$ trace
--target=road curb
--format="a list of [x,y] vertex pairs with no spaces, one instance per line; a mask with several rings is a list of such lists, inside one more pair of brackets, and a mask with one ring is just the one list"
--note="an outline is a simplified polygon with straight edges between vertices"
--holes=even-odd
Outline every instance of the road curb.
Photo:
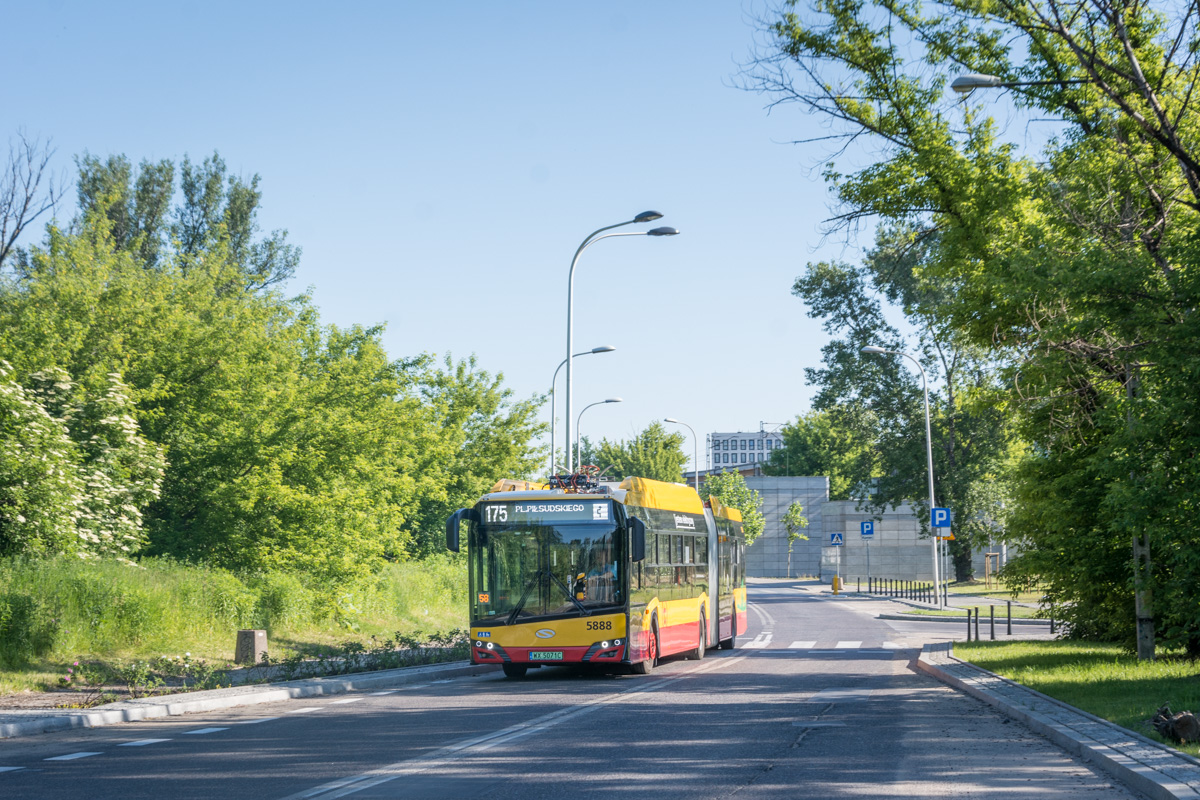
[[233,707],[309,697],[341,694],[346,692],[412,684],[431,678],[445,679],[486,674],[498,671],[498,665],[473,665],[466,662],[453,662],[446,665],[435,665],[359,673],[345,676],[301,679],[285,682],[241,686],[121,701],[92,709],[66,712],[60,709],[46,710],[15,710],[0,713],[0,739],[78,728],[88,728],[163,717],[219,710]]
[[[1026,725],[1073,755],[1096,765],[1129,787],[1155,800],[1200,799],[1200,761],[1141,735],[954,657],[952,642],[926,644],[917,662],[918,669],[944,683],[982,701]],[[1001,687],[1009,698],[994,690]]]
[[[915,615],[899,613],[892,614],[879,614],[875,618],[886,620],[899,620],[927,622],[955,622],[962,624],[966,619],[965,615],[956,617],[952,616]],[[1049,627],[1049,620],[1031,619],[1014,619],[1012,621],[1013,626],[1022,625],[1040,627]],[[997,618],[998,625],[1007,621],[1003,618]],[[986,623],[988,618],[984,618],[981,622],[981,627]]]

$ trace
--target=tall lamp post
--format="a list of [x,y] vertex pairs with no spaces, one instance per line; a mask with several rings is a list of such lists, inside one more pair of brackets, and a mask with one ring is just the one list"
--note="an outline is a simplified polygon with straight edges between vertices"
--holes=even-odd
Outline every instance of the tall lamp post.
[[[674,228],[662,227],[635,233],[602,233],[615,228],[636,223],[645,223],[662,218],[662,214],[655,211],[648,211],[640,213],[632,220],[600,228],[589,235],[581,244],[574,255],[569,272],[566,357],[567,367],[566,379],[565,440],[568,444],[569,452],[570,434],[570,421],[572,414],[572,402],[573,380],[572,368],[573,334],[573,284],[576,265],[582,252],[592,244],[602,239],[619,236],[673,236],[680,232]],[[567,465],[569,473],[574,471],[574,464],[572,454],[567,452]]]
[[[871,354],[892,354],[906,357],[916,365],[922,377],[923,387],[925,420],[928,482],[928,495],[930,514],[935,506],[930,416],[928,394],[927,376],[919,361],[907,353],[889,350],[876,346],[864,346],[860,352]],[[933,550],[933,574],[936,598],[935,603],[938,608],[942,607],[942,601],[938,557],[938,537],[936,531],[931,527]]]
[[[623,402],[623,399],[619,397],[613,397],[587,405],[580,412],[577,419],[576,430],[576,454],[578,454],[580,445],[580,423],[584,412],[594,406],[598,405]],[[581,463],[576,466],[583,466]]]
[[[547,475],[551,476],[555,474],[555,453],[556,407],[555,397],[557,376],[562,367],[568,362],[565,358],[556,369],[552,380],[551,401],[551,413],[552,421],[550,451],[550,461]],[[612,346],[601,346],[579,353],[575,353],[574,358],[590,354],[612,352],[617,349]],[[569,449],[569,443],[565,449]]]
[[683,425],[688,428],[692,435],[694,446],[694,454],[693,458],[694,464],[695,488],[698,494],[699,488],[698,444],[698,440],[694,429],[688,424],[677,419],[668,417],[663,420],[668,423]]

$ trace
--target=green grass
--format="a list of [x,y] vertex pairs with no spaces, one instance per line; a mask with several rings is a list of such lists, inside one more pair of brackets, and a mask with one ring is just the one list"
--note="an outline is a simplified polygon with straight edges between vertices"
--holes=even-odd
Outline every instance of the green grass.
[[1169,654],[1161,655],[1155,662],[1141,662],[1118,645],[1067,641],[955,643],[954,650],[956,656],[1109,721],[1175,747],[1194,756],[1200,755],[1200,745],[1168,742],[1145,724],[1162,704],[1169,704],[1173,712],[1200,710],[1200,663]]
[[998,581],[993,580],[990,587],[983,581],[972,581],[956,582],[948,584],[948,591],[952,594],[962,594],[1028,603],[1038,603],[1044,593],[1039,591],[1020,592],[1016,597]]
[[371,581],[357,586],[318,587],[301,576],[284,573],[246,575],[159,559],[144,559],[138,566],[66,558],[36,559],[0,559],[0,692],[53,688],[69,663],[77,659],[115,664],[190,653],[192,657],[222,664],[232,661],[238,628],[265,628],[268,632],[269,653],[275,659],[337,646],[349,641],[369,643],[373,635],[386,640],[398,632],[415,635],[441,632],[466,626],[466,579],[464,562],[446,557],[389,566]]
[[[902,612],[906,614],[929,616],[951,617],[961,619],[965,622],[966,612],[962,607],[951,610],[940,610],[912,608]],[[1017,619],[1026,619],[1037,618],[1037,609],[1014,605],[1012,609],[1012,618]],[[997,605],[995,615],[998,624],[1006,619],[1007,613],[1006,607],[1002,605]],[[987,606],[980,605],[980,626],[985,625],[988,619]]]

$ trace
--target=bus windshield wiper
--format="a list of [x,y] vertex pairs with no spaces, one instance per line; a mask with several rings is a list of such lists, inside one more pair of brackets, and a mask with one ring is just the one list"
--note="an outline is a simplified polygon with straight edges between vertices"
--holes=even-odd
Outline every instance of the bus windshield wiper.
[[537,583],[541,576],[543,570],[537,570],[527,583],[519,600],[510,614],[506,621],[506,625],[511,625],[519,615],[527,601],[530,592]]
[[552,580],[563,590],[566,595],[584,616],[590,616],[590,611],[581,603],[564,583],[556,576],[552,573],[549,574]]

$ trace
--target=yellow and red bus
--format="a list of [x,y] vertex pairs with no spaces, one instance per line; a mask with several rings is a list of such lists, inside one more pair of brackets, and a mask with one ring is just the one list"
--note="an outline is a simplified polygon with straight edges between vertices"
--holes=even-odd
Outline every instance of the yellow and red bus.
[[471,509],[459,509],[447,522],[447,547],[457,553],[465,535],[470,581],[470,625],[473,663],[499,663],[508,677],[523,677],[530,667],[567,664],[620,665],[635,673],[647,674],[662,657],[681,653],[700,659],[713,644],[732,649],[747,625],[743,535],[740,512],[714,501],[707,507],[690,486],[629,477],[616,486],[588,481],[585,476],[558,489],[516,481],[501,481]]

